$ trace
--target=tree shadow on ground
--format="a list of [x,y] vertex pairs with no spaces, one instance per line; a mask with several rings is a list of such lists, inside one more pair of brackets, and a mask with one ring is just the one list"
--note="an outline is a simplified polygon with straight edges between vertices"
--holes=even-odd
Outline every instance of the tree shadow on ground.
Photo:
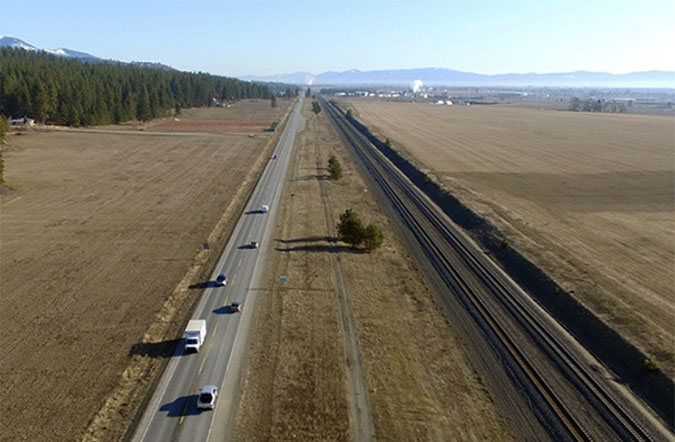
[[132,345],[129,351],[129,356],[139,355],[142,356],[147,356],[153,358],[169,358],[173,356],[177,346],[183,339],[173,339],[165,341],[148,343],[142,342],[136,343]]
[[274,249],[281,252],[292,252],[301,251],[318,252],[341,253],[364,253],[364,250],[354,248],[350,246],[338,245],[307,245],[303,246],[299,246],[284,248],[280,248],[278,247]]
[[306,175],[295,178],[293,181],[304,181],[315,180],[319,181],[328,180],[330,179],[330,175],[326,175],[310,174],[311,175]]
[[196,395],[183,396],[178,398],[172,402],[162,405],[159,410],[166,412],[168,417],[180,417],[200,414],[200,412],[197,408],[196,404],[198,397],[197,393]]
[[288,244],[302,242],[312,242],[325,241],[331,243],[336,243],[338,238],[326,236],[313,236],[311,237],[307,237],[287,240],[283,239],[275,239],[275,241],[285,244]]

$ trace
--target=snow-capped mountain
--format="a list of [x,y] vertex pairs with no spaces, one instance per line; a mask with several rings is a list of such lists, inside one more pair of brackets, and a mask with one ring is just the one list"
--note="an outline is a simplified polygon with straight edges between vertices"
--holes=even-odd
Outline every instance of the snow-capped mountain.
[[59,56],[82,59],[91,61],[96,60],[100,60],[100,58],[87,53],[65,48],[45,49],[38,48],[24,41],[14,37],[4,36],[0,36],[0,47],[9,47],[17,49],[22,49],[30,51],[42,51]]
[[[42,51],[53,55],[70,58],[78,59],[87,62],[116,62],[113,60],[108,60],[83,52],[65,48],[47,49],[41,49],[15,37],[4,36],[0,35],[0,47],[8,47],[30,51]],[[175,70],[172,67],[161,63],[140,61],[134,61],[127,63],[137,67],[152,69],[169,70]]]

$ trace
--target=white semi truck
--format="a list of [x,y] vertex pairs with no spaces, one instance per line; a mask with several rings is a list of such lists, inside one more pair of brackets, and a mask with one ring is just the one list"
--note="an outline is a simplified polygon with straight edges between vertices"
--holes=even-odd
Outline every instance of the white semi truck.
[[202,319],[195,319],[189,321],[185,331],[185,352],[198,352],[206,337],[207,330],[206,327],[206,321]]

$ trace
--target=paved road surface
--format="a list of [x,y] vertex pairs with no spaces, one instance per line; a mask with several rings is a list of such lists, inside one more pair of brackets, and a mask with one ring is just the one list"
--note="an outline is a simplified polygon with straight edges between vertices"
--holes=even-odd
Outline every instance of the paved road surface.
[[[133,436],[133,441],[200,441],[228,439],[239,396],[239,383],[242,367],[241,360],[245,351],[252,317],[263,276],[260,271],[273,232],[277,209],[295,135],[305,124],[300,112],[303,98],[301,96],[294,108],[274,153],[278,157],[270,159],[223,253],[211,279],[213,282],[218,273],[224,272],[229,280],[225,287],[216,287],[211,284],[205,290],[192,318],[207,320],[207,338],[199,353],[184,354],[183,345],[179,346],[158,384]],[[206,384],[217,385],[221,391],[214,411],[197,411],[196,404],[199,389]],[[226,306],[234,301],[242,304],[242,313],[230,313]],[[216,170],[220,173],[227,173],[226,164],[217,168],[209,167],[204,170]],[[269,205],[270,211],[264,214],[258,210],[264,204]],[[248,246],[252,240],[259,241],[260,247],[255,249]]]

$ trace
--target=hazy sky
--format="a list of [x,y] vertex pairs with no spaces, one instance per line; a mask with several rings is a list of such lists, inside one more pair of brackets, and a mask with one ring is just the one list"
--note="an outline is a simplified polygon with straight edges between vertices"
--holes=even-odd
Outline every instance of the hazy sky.
[[487,74],[536,72],[540,73],[585,70],[619,73],[656,69],[675,70],[675,0],[515,0],[417,1],[377,0],[177,1],[172,0],[68,1],[32,1],[0,0],[0,34],[16,37],[42,48],[64,47],[90,53],[99,57],[128,61],[136,60],[161,62],[182,70],[208,72],[225,75],[268,74],[307,71],[317,74],[329,70],[441,67]]

